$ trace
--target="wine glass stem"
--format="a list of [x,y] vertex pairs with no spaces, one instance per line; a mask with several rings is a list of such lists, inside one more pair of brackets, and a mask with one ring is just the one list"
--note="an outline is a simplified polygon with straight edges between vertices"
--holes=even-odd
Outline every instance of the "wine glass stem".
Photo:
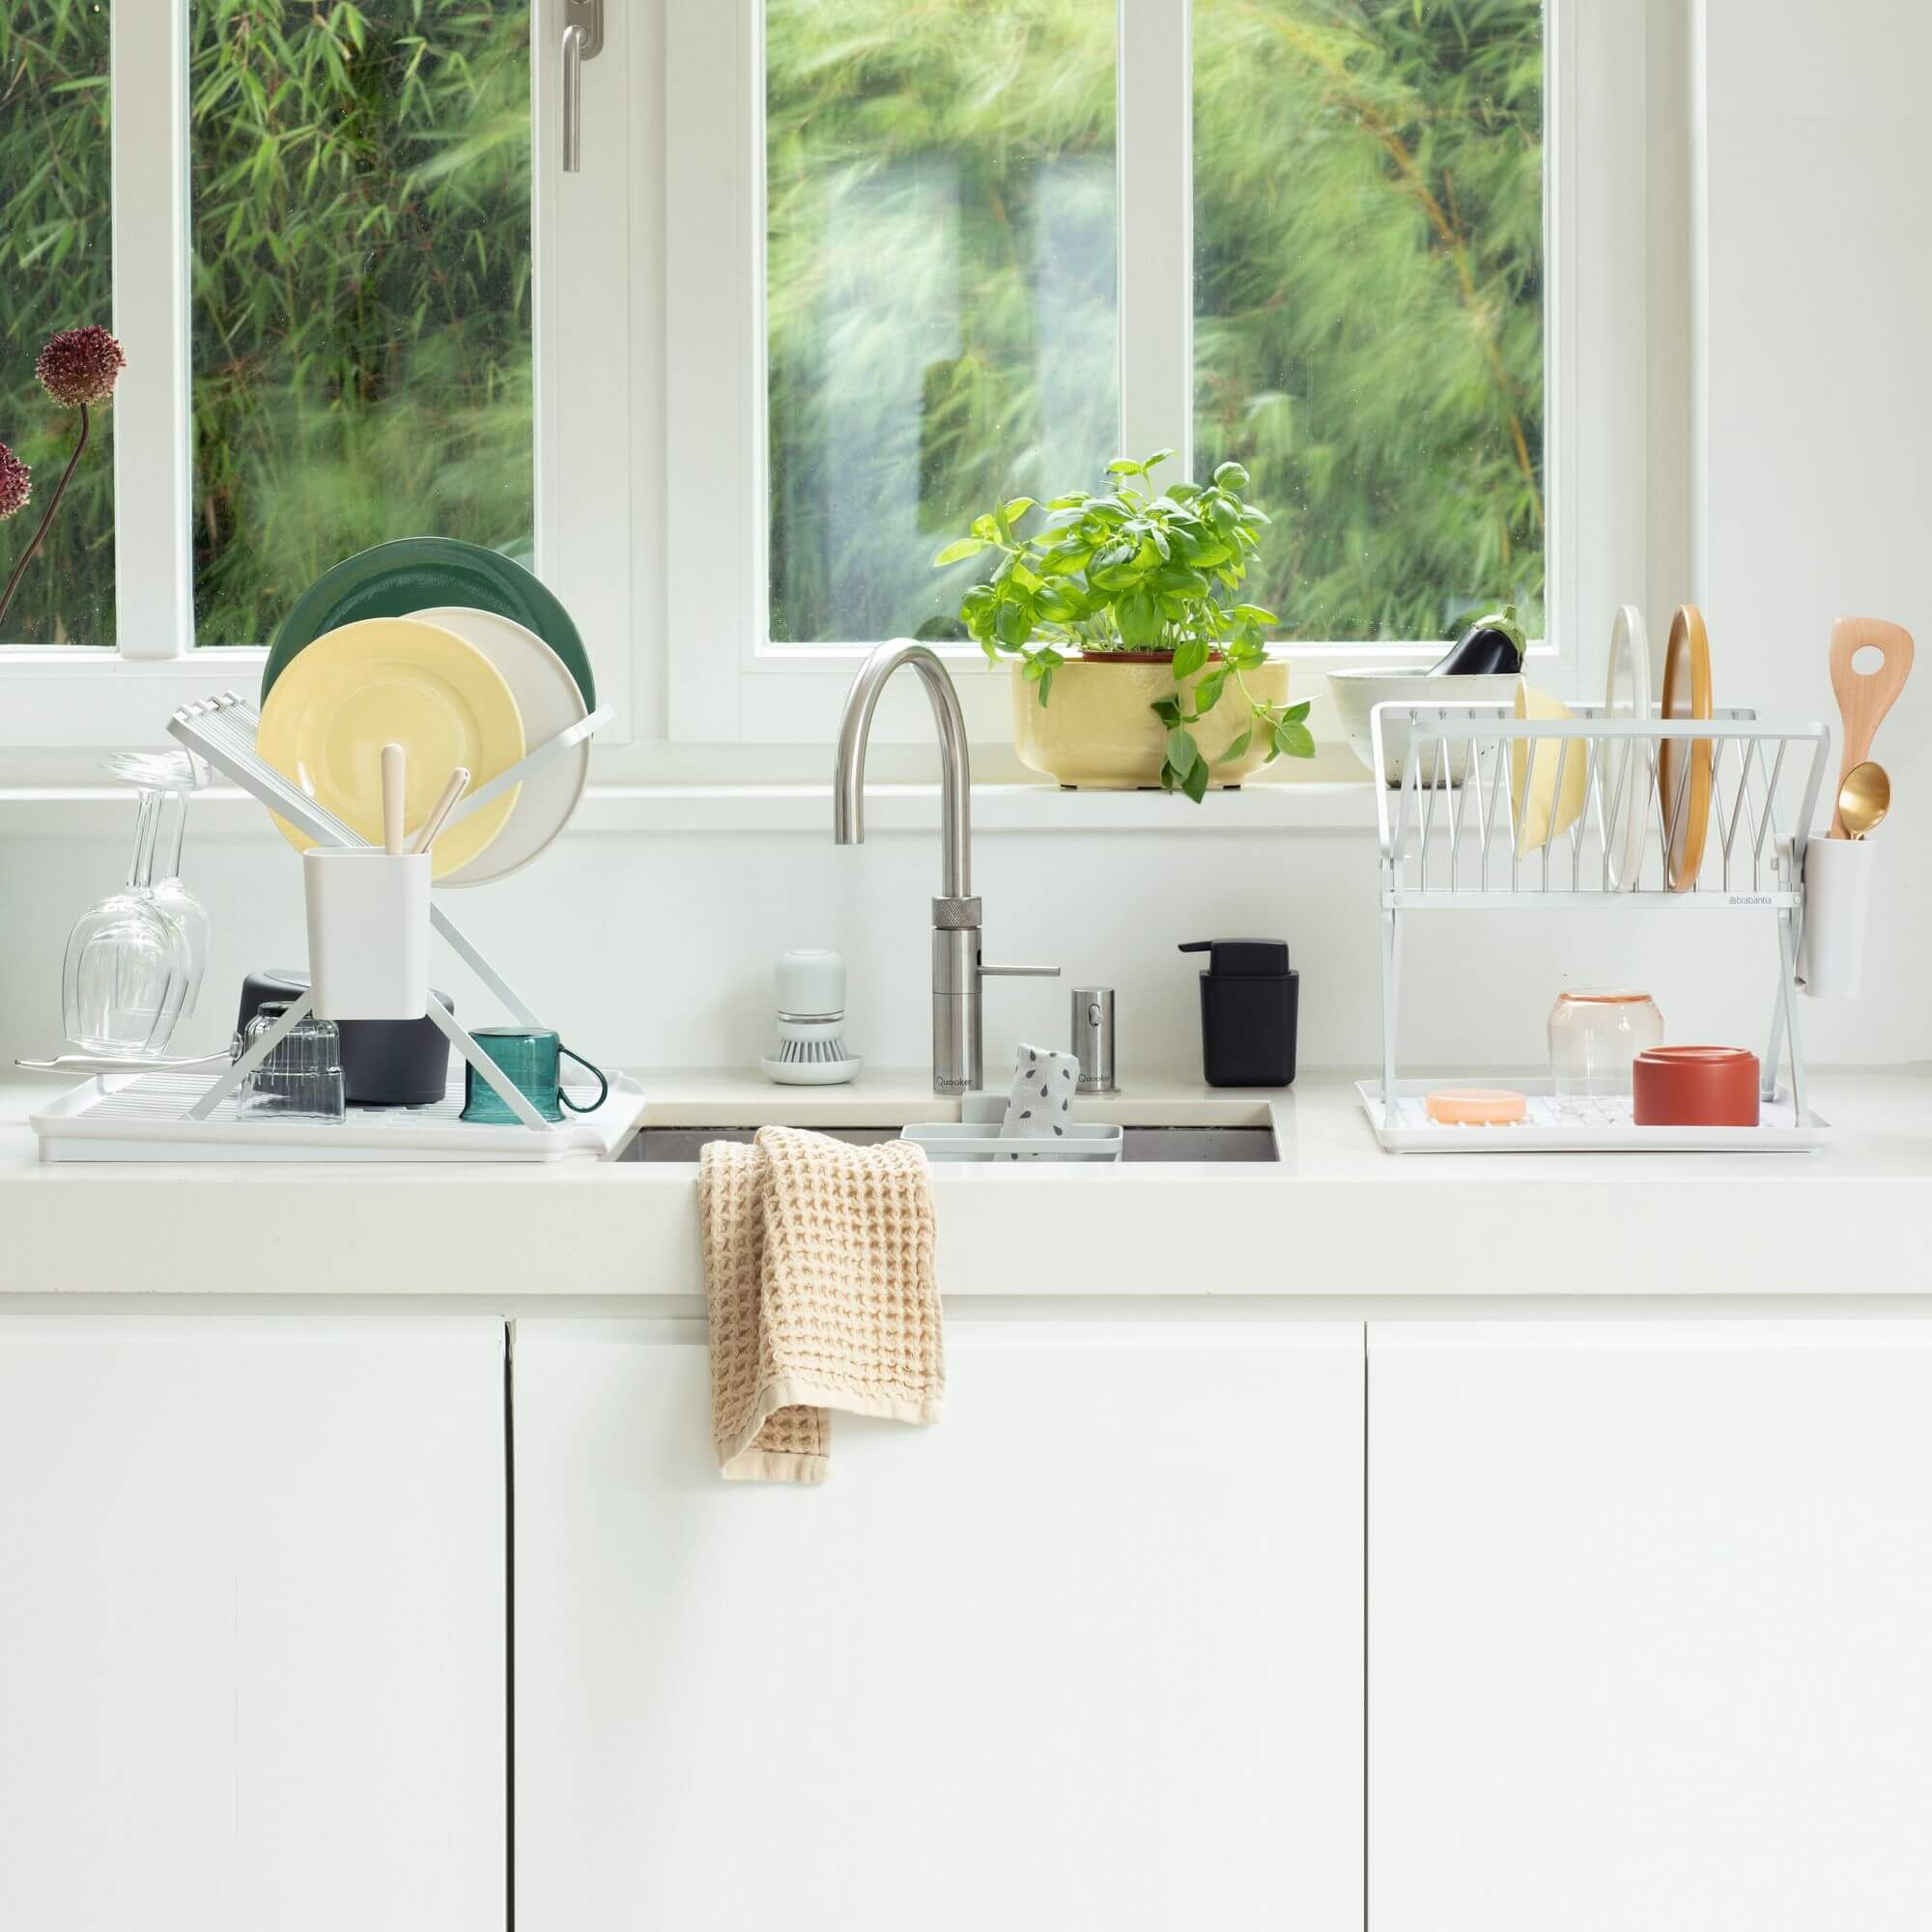
[[128,884],[130,889],[145,891],[152,885],[156,839],[158,824],[159,794],[144,788],[138,793],[137,815],[134,843]]
[[179,878],[188,804],[187,793],[170,792],[159,795],[156,808],[156,827],[151,876],[154,882],[162,883]]

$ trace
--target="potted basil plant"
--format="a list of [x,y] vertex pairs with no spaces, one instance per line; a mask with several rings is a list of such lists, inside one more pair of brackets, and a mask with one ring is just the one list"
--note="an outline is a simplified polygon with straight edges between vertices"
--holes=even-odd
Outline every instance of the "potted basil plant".
[[1288,665],[1268,655],[1263,637],[1275,615],[1236,597],[1268,518],[1237,494],[1250,482],[1239,464],[1223,463],[1207,486],[1184,481],[1159,490],[1151,473],[1174,454],[1163,449],[1142,462],[1122,457],[1108,466],[1116,487],[1105,497],[1072,492],[1041,505],[1024,496],[995,507],[934,558],[936,568],[995,552],[992,574],[965,593],[959,616],[990,660],[1017,659],[1013,704],[1015,746],[1023,763],[1065,784],[1120,789],[1157,785],[1200,801],[1209,786],[1233,785],[1278,755],[1313,756],[1307,703],[1288,704]]

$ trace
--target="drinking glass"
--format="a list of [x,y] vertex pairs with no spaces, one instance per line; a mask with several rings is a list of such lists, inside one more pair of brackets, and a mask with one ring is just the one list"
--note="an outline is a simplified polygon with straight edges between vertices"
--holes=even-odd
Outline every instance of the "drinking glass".
[[[335,1023],[311,1014],[298,1021],[242,1082],[236,1104],[239,1118],[339,1122],[345,1119],[345,1085],[341,1063],[339,1029]],[[264,1002],[233,1043],[233,1057],[239,1059],[288,1011],[288,1002]]]
[[208,911],[181,878],[181,865],[190,795],[201,783],[201,769],[191,754],[183,752],[153,753],[117,753],[104,762],[110,773],[161,794],[150,888],[156,901],[180,922],[188,942],[191,962],[189,980],[180,1011],[181,1019],[192,1017],[208,964],[211,930]]
[[156,1056],[166,1048],[182,1011],[194,969],[190,942],[183,923],[154,895],[152,877],[162,793],[143,788],[138,795],[134,849],[126,885],[84,912],[70,933],[63,965],[63,1018],[68,1039],[81,1050],[105,1056],[136,1058]]
[[1554,1096],[1559,1107],[1632,1101],[1633,1065],[1635,1055],[1662,1043],[1664,1020],[1650,994],[1631,991],[1567,991],[1559,996],[1548,1016],[1548,1033]]

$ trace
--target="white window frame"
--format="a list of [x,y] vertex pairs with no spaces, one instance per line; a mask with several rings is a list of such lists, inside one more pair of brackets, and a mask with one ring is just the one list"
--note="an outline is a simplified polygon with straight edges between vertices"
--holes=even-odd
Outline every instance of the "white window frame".
[[[617,721],[599,740],[598,781],[794,781],[816,773],[864,644],[772,645],[767,636],[762,0],[606,0],[606,52],[584,69],[584,168],[565,178],[558,161],[560,0],[535,0],[533,59],[537,568],[574,611]],[[1669,214],[1690,198],[1688,146],[1671,133],[1689,90],[1688,0],[1547,0],[1546,250],[1546,477],[1551,637],[1537,646],[1539,682],[1586,696],[1600,684],[1608,612],[1623,600],[1664,609],[1687,593],[1688,535],[1651,510],[1650,475],[1666,482],[1689,464],[1689,274]],[[262,649],[193,647],[190,610],[185,0],[117,6],[112,22],[114,99],[114,325],[130,356],[116,397],[118,648],[0,647],[0,756],[155,742],[176,705],[258,678]],[[1189,0],[1119,0],[1122,448],[1192,447],[1191,77]],[[977,745],[1009,744],[1008,672],[965,645],[946,646]],[[1287,646],[1323,743],[1335,738],[1321,670],[1371,651],[1385,662],[1425,661],[1439,644]],[[909,680],[881,704],[875,739],[925,748],[931,722]]]
[[[667,0],[666,151],[678,161],[667,187],[667,451],[676,488],[668,495],[668,736],[698,744],[829,742],[852,669],[869,644],[773,645],[767,621],[762,0]],[[1653,61],[1675,62],[1684,50],[1647,18],[1651,8],[1547,0],[1546,161],[1546,482],[1551,637],[1537,645],[1539,680],[1566,695],[1594,688],[1614,606],[1649,598],[1646,500],[1653,289],[1645,232],[1652,146],[1645,116]],[[1118,0],[1121,448],[1192,448],[1191,7],[1186,0]],[[955,674],[975,740],[1008,739],[1008,672],[967,644],[939,646]],[[1324,712],[1321,668],[1362,659],[1427,662],[1440,643],[1284,645]],[[914,694],[881,719],[874,735],[921,740],[930,727]]]
[[[259,681],[267,646],[197,647],[192,619],[187,28],[187,0],[123,0],[110,14],[113,327],[128,357],[114,397],[116,647],[0,646],[0,752],[61,753],[160,741],[173,709],[224,689],[248,690]],[[535,0],[532,28],[536,568],[571,609],[591,651],[601,697],[619,712],[604,742],[617,744],[658,728],[659,717],[638,676],[633,641],[632,252],[631,212],[639,118],[626,111],[648,33],[635,33],[621,0],[606,6],[606,50],[584,69],[583,171],[562,176],[558,108],[561,0]]]

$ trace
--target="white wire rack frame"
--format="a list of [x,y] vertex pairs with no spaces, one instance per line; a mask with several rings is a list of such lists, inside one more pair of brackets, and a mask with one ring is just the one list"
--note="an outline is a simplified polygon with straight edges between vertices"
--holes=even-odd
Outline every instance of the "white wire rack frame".
[[[1797,1029],[1796,970],[1804,905],[1804,855],[1829,763],[1832,733],[1822,723],[1770,726],[1747,709],[1719,712],[1711,720],[1612,719],[1588,706],[1559,720],[1528,720],[1495,704],[1426,705],[1398,701],[1374,706],[1370,723],[1376,771],[1385,771],[1384,741],[1394,730],[1407,733],[1400,785],[1378,788],[1383,1011],[1382,1087],[1387,1118],[1394,1118],[1401,923],[1407,912],[1608,908],[1666,904],[1680,912],[1770,911],[1776,930],[1779,973],[1770,1041],[1761,1070],[1765,1096],[1776,1094],[1782,1046],[1789,1045],[1792,1100],[1802,1119],[1804,1071]],[[1706,813],[1699,863],[1686,866],[1700,798]],[[1687,755],[1667,760],[1665,747],[1687,743]],[[1575,815],[1553,803],[1575,800]]]

